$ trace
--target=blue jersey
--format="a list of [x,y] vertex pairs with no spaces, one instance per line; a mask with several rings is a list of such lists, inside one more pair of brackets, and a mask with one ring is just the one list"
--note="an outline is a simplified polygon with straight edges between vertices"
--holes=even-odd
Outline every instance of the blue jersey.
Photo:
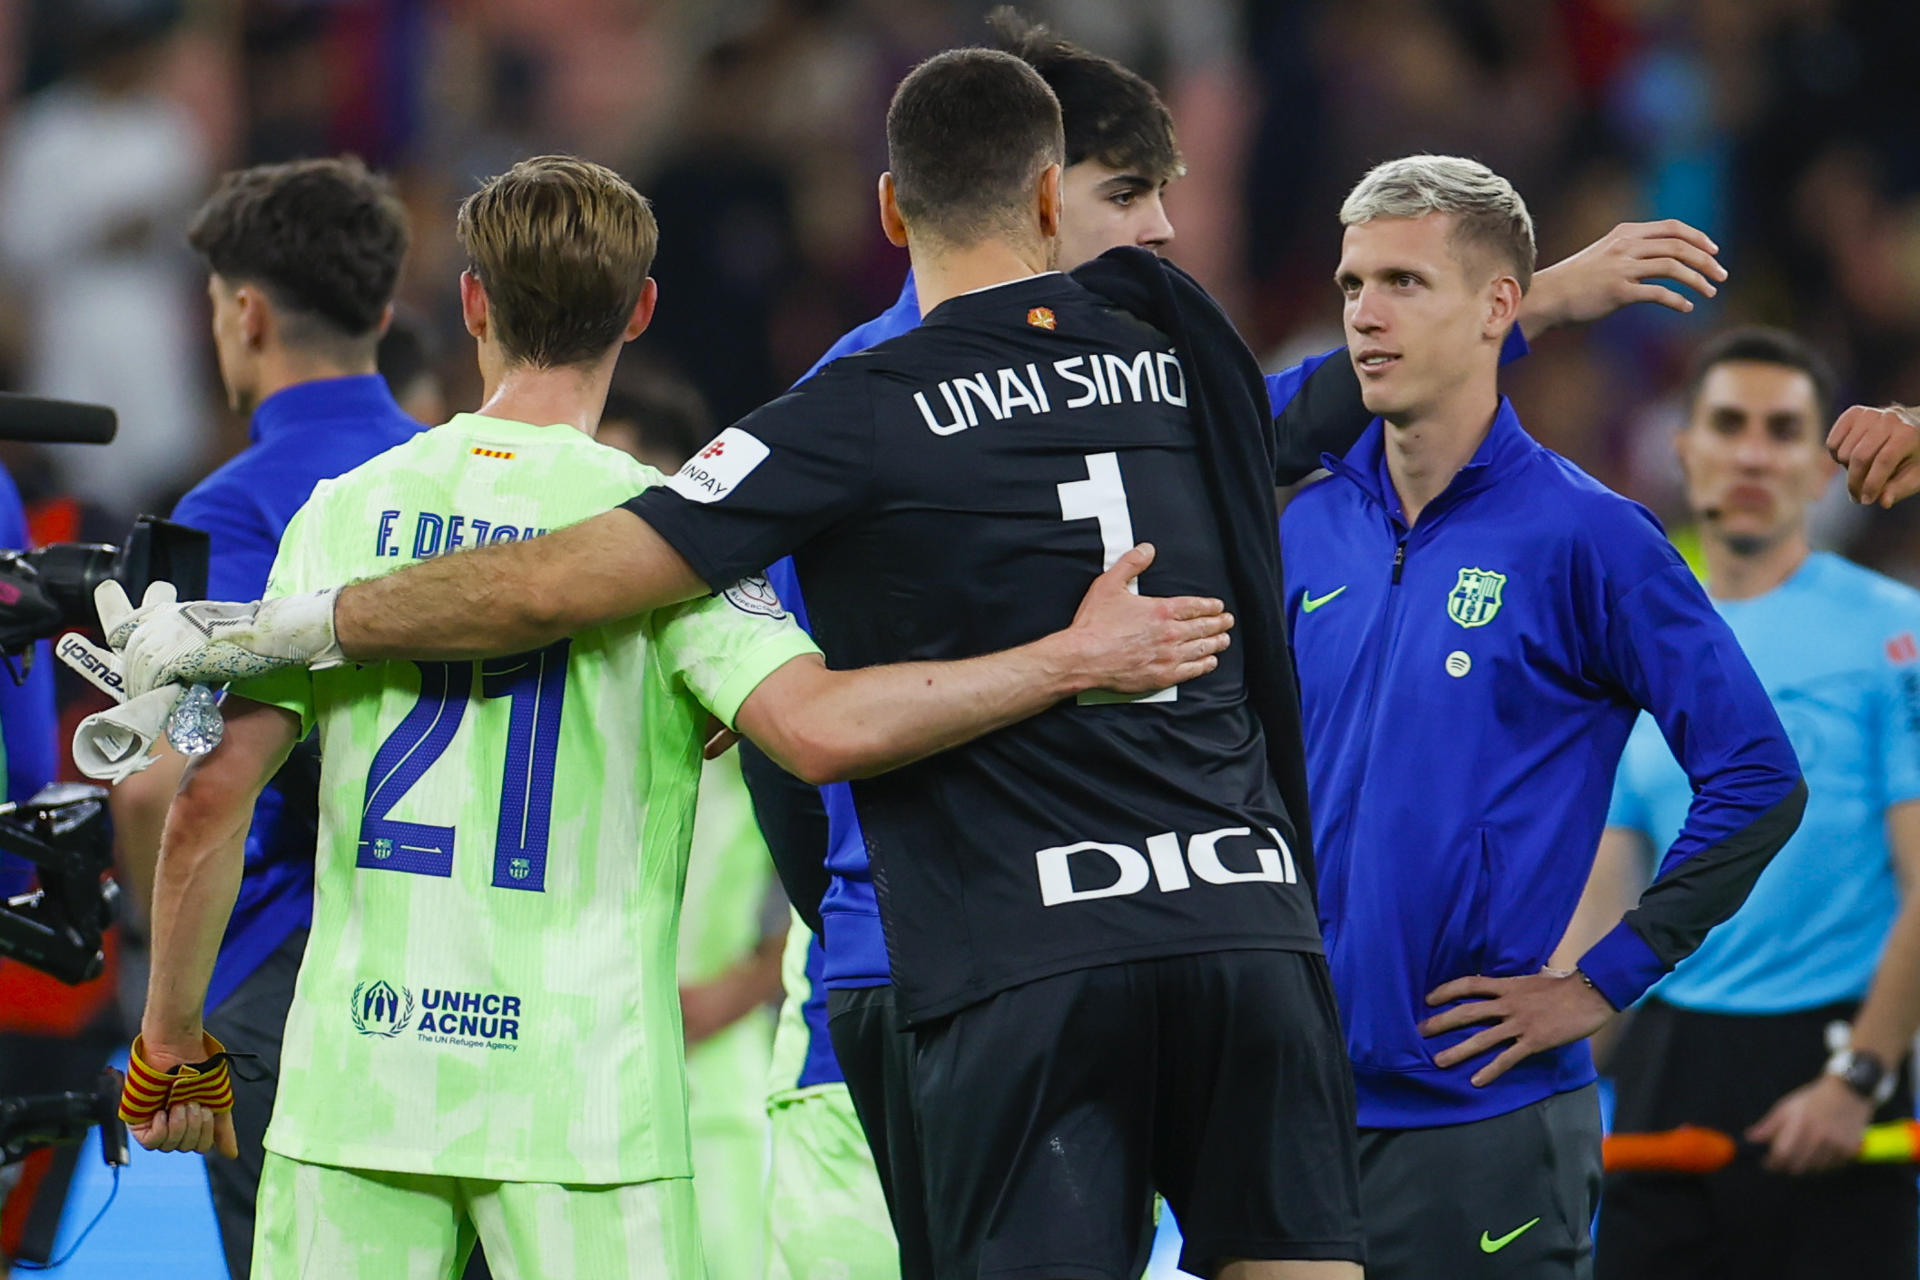
[[1657,881],[1625,920],[1581,958],[1581,967],[1615,1007],[1624,1008],[1733,911],[1796,820],[1806,792],[1785,733],[1736,641],[1650,515],[1533,441],[1503,398],[1486,440],[1409,528],[1387,471],[1383,425],[1376,421],[1329,477],[1299,493],[1282,516],[1285,581],[1302,700],[1323,933],[1354,1069],[1360,1125],[1404,1129],[1467,1122],[1516,1110],[1594,1079],[1584,1041],[1531,1056],[1482,1089],[1469,1081],[1494,1053],[1443,1069],[1433,1055],[1481,1030],[1473,1026],[1430,1039],[1419,1033],[1429,991],[1454,978],[1536,973],[1562,938],[1590,872],[1616,767],[1639,707],[1652,711],[1686,766],[1693,792]]
[[[172,518],[210,534],[209,597],[216,600],[255,600],[262,595],[284,531],[319,481],[341,475],[412,437],[423,428],[399,407],[378,374],[304,382],[281,390],[257,405],[250,426],[250,446],[216,470],[179,501]],[[314,844],[317,818],[317,764],[302,749],[260,795],[248,834],[242,883],[209,986],[206,1007],[215,1008],[293,932],[308,925],[312,917]]]
[[[1814,553],[1781,586],[1757,598],[1715,602],[1757,671],[1800,756],[1811,794],[1801,827],[1760,878],[1743,907],[1652,990],[1660,999],[1689,1009],[1732,1014],[1777,1014],[1865,997],[1898,909],[1899,895],[1887,837],[1886,810],[1920,797],[1920,593],[1831,554]],[[1635,727],[1618,772],[1608,824],[1640,831],[1657,845],[1671,839],[1685,819],[1692,791],[1655,726],[1644,718]]]

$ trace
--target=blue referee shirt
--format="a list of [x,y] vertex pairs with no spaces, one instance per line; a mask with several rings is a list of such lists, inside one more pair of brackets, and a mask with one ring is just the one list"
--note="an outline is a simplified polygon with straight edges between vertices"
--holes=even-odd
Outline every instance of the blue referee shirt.
[[[215,601],[260,599],[286,526],[319,481],[340,475],[414,436],[423,427],[403,412],[378,374],[297,383],[263,400],[252,415],[249,447],[220,467],[182,498],[172,519],[206,531],[211,539],[208,593]],[[247,837],[243,880],[208,989],[207,1008],[215,1008],[295,930],[309,926],[312,914],[314,844],[317,816],[313,796],[293,805],[278,778],[261,793]]]
[[[1920,593],[1831,554],[1815,552],[1785,583],[1758,598],[1714,601],[1756,670],[1800,758],[1811,794],[1800,827],[1758,880],[1742,908],[1651,991],[1662,1000],[1688,1009],[1731,1014],[1779,1014],[1865,997],[1898,909],[1899,895],[1886,829],[1887,808],[1920,797]],[[1640,831],[1661,848],[1681,829],[1692,792],[1656,727],[1644,715],[1633,729],[1616,780],[1607,824]]]

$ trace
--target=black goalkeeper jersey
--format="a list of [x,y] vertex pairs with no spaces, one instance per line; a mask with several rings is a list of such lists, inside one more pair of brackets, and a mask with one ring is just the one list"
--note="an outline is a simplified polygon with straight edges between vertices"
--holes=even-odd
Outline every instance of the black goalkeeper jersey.
[[[936,308],[917,329],[838,362],[722,433],[671,480],[625,504],[674,546],[710,586],[731,583],[793,554],[816,638],[834,668],[971,657],[1026,643],[1068,625],[1092,579],[1138,541],[1152,541],[1158,556],[1139,584],[1148,595],[1216,595],[1235,608],[1219,521],[1209,505],[1182,365],[1166,336],[1056,273],[955,297]],[[939,1016],[1018,983],[1084,966],[1237,947],[1319,951],[1319,929],[1293,827],[1269,770],[1261,726],[1246,700],[1244,646],[1233,645],[1212,674],[1152,696],[1085,695],[970,744],[852,787],[867,842],[901,1009],[914,1022]]]

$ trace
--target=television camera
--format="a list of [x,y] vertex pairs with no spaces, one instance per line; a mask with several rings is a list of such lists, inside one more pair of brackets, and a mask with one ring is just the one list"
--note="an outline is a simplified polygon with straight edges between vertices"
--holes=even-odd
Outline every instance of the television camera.
[[[33,863],[38,881],[35,890],[0,901],[0,957],[17,960],[71,985],[90,980],[104,971],[103,935],[114,919],[119,890],[110,877],[113,835],[103,787],[59,782],[21,803],[0,805],[0,850]],[[121,545],[69,543],[0,552],[0,651],[17,681],[25,680],[36,642],[69,629],[96,629],[93,589],[103,581],[118,580],[137,601],[152,580],[171,580],[185,599],[205,595],[209,539],[200,531],[143,515]],[[79,1141],[96,1124],[101,1130],[102,1154],[109,1164],[127,1163],[127,1133],[117,1118],[120,1077],[109,1068],[85,1091],[0,1098],[0,1167],[43,1147]],[[117,430],[113,411],[103,407],[0,393],[0,439],[44,443],[109,443]]]

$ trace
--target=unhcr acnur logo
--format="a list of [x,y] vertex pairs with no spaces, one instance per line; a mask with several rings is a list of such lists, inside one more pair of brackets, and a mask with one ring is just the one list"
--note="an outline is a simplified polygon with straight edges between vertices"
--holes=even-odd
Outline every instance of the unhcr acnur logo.
[[354,988],[351,999],[351,1015],[354,1026],[362,1035],[397,1036],[410,1022],[415,1006],[413,995],[404,986],[397,990],[385,980],[361,984]]

